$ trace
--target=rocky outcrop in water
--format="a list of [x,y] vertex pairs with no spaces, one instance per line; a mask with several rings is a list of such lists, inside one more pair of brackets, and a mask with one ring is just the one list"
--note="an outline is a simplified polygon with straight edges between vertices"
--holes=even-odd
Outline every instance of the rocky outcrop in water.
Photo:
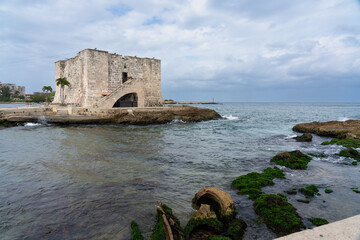
[[275,162],[277,164],[288,167],[292,169],[307,169],[307,165],[311,160],[312,158],[298,150],[294,150],[296,151],[289,152],[285,152],[277,154],[276,156],[271,159],[271,162]]
[[342,134],[347,136],[349,138],[360,138],[360,120],[349,120],[344,122],[340,121],[319,122],[303,123],[295,125],[293,128],[294,131],[305,133],[312,133],[316,134],[320,136],[337,137],[337,136]]
[[299,142],[311,142],[312,140],[312,134],[310,133],[304,133],[303,135],[294,137],[293,139],[294,139]]
[[170,107],[146,108],[114,108],[108,109],[90,108],[68,107],[62,107],[54,106],[50,107],[18,108],[4,108],[0,109],[0,125],[10,126],[27,122],[42,122],[58,124],[100,124],[109,123],[130,124],[139,125],[162,124],[174,121],[196,122],[216,119],[220,119],[221,117],[216,111],[209,109],[205,109],[189,106],[177,105]]

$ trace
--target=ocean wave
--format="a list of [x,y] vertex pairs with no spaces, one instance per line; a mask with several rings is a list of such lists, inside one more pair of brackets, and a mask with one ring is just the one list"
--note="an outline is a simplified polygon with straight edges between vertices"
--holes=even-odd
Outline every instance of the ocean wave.
[[224,118],[228,120],[239,120],[239,118],[235,116],[233,116],[230,114],[231,115],[227,115],[221,116]]
[[346,117],[341,117],[337,120],[340,121],[344,122],[351,119],[348,118]]

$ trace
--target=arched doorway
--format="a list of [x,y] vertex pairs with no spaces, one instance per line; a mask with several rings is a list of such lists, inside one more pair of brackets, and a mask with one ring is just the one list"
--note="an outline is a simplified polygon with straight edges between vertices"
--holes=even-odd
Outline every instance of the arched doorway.
[[138,97],[136,93],[131,93],[127,94],[118,99],[113,106],[113,108],[118,107],[137,107],[138,105]]

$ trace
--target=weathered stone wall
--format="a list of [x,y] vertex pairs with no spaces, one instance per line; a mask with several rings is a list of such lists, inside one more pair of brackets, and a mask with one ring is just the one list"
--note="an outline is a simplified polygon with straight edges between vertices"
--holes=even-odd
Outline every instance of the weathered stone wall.
[[[127,73],[128,81],[133,81],[137,83],[132,85],[131,91],[136,93],[143,99],[138,99],[139,105],[145,107],[162,106],[161,83],[161,61],[157,59],[131,57],[114,54],[110,54],[106,51],[102,51],[89,49],[85,49],[79,53],[76,57],[63,61],[59,61],[55,63],[55,78],[66,77],[70,83],[70,87],[65,87],[65,104],[80,106],[85,107],[96,106],[100,99],[111,102],[100,105],[108,107],[116,102],[112,103],[113,99],[107,100],[105,96],[119,90],[123,83],[123,72]],[[60,89],[57,85],[56,94],[53,103],[58,104],[61,102],[60,95]],[[121,92],[127,92],[122,89]],[[128,83],[123,86],[127,87]]]

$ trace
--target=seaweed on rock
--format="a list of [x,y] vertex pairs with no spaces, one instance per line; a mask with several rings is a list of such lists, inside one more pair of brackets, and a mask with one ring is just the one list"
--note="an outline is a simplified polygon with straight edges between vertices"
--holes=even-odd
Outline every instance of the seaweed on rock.
[[138,225],[135,221],[131,221],[132,236],[131,236],[130,240],[143,240],[144,238],[141,233],[138,227]]
[[315,218],[317,217],[309,219],[311,222],[312,223],[316,226],[319,226],[324,225],[329,223],[326,219],[320,218]]
[[156,218],[156,222],[151,235],[151,240],[166,240],[168,235],[172,235],[175,240],[183,240],[185,239],[184,235],[183,230],[180,225],[180,222],[177,217],[173,215],[172,209],[167,206],[168,205],[162,204],[159,200],[158,202]]
[[250,199],[255,199],[261,195],[261,187],[272,185],[274,185],[273,179],[276,178],[285,178],[284,175],[283,171],[277,167],[271,168],[269,167],[264,170],[263,173],[252,172],[245,175],[242,175],[237,178],[232,182],[232,186],[238,189],[239,189],[239,194],[247,194]]
[[267,226],[270,229],[274,232],[282,236],[299,231],[305,227],[303,223],[295,208],[288,202],[286,196],[282,194],[263,194],[255,200],[254,204],[255,212],[259,215],[261,219]]
[[300,188],[300,190],[299,191],[303,193],[307,198],[315,196],[315,194],[320,195],[317,186],[312,184],[313,185],[310,185],[304,188]]
[[328,194],[332,193],[334,191],[331,189],[325,189],[324,192]]
[[323,145],[329,145],[334,144],[341,145],[347,148],[359,148],[360,146],[360,139],[356,139],[346,138],[347,137],[343,138],[342,136],[338,136],[338,138],[335,138],[330,141],[326,141],[320,144]]
[[350,158],[354,159],[358,161],[360,161],[360,153],[356,150],[352,148],[346,148],[348,149],[344,149],[340,151],[338,155],[341,156]]
[[305,154],[298,150],[294,150],[296,151],[288,152],[284,152],[276,155],[276,156],[271,159],[271,161],[276,163],[276,164],[284,166],[293,169],[307,169],[307,165],[312,159],[311,157]]

